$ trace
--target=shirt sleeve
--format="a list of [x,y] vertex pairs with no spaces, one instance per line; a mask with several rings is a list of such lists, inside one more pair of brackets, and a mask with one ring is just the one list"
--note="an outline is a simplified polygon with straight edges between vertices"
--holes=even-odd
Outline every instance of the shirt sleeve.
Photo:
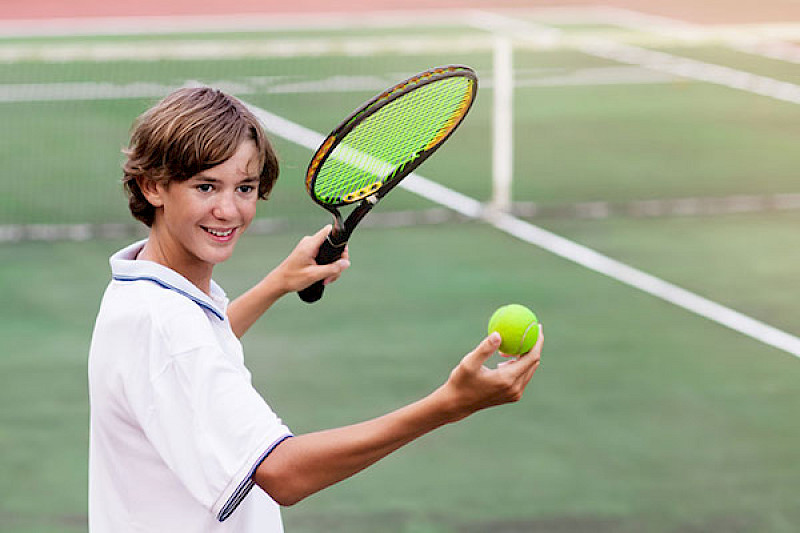
[[253,487],[252,474],[257,466],[278,444],[292,434],[253,387],[246,371],[215,345],[200,345],[180,353],[170,355],[166,363],[151,380],[146,408],[140,419],[144,432],[161,457],[191,494],[221,521],[228,517]]

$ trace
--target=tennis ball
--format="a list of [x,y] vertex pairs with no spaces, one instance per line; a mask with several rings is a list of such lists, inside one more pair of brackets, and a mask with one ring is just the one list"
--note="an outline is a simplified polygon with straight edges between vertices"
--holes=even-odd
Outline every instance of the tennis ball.
[[538,338],[539,330],[537,317],[532,311],[523,305],[511,304],[498,308],[490,318],[488,326],[488,333],[497,332],[501,335],[502,341],[499,347],[499,352],[510,355],[518,355],[526,353],[534,346]]

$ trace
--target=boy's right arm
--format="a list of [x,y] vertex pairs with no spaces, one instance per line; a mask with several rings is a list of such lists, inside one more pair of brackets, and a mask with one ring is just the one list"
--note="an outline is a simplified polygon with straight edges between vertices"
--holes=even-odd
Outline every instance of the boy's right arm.
[[291,292],[295,292],[305,288],[323,278],[329,283],[335,281],[349,265],[349,257],[346,249],[341,259],[329,265],[317,265],[315,258],[320,246],[330,232],[330,226],[326,226],[314,235],[303,238],[287,258],[256,285],[229,304],[227,313],[234,334],[239,338],[281,297]]
[[539,365],[543,336],[541,332],[536,346],[527,354],[491,370],[483,365],[500,345],[499,335],[495,333],[485,339],[458,364],[445,384],[423,399],[381,417],[350,426],[297,436],[283,441],[259,466],[253,476],[255,482],[281,505],[291,505],[318,491],[353,475],[421,436],[439,427],[462,419],[482,409],[519,400]]

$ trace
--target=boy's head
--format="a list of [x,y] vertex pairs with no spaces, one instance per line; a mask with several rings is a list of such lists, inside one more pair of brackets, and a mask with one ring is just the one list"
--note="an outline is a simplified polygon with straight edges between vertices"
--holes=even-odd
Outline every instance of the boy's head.
[[155,218],[155,208],[149,203],[140,189],[138,180],[151,180],[164,183],[186,180],[229,159],[243,141],[253,140],[256,145],[260,167],[258,197],[267,199],[279,172],[277,158],[258,120],[239,100],[220,91],[208,88],[184,88],[173,92],[138,118],[134,125],[129,147],[124,152],[128,157],[123,166],[123,184],[129,200],[129,207],[133,216],[151,227]]

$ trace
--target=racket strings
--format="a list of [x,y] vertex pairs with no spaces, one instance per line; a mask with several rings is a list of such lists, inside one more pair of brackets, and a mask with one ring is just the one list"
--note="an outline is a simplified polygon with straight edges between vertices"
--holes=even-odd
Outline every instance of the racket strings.
[[424,152],[433,148],[447,137],[466,112],[471,101],[472,80],[461,76],[444,78],[419,87],[386,104],[377,111],[366,117],[347,134],[333,150],[319,170],[314,186],[314,194],[322,202],[332,204],[353,202],[371,194],[399,174],[403,167],[415,160]]

